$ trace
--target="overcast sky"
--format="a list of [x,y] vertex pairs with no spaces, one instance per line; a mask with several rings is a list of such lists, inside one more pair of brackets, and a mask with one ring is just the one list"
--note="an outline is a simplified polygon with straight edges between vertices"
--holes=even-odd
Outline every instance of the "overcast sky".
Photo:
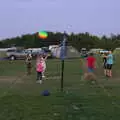
[[102,35],[104,34],[109,35],[112,33],[116,34],[120,33],[120,0],[0,0],[0,39],[4,38],[20,36],[20,35],[28,33],[34,33],[41,30],[58,31],[62,32],[62,31],[66,30],[68,32],[76,32],[74,33],[83,32],[89,32],[96,35]]

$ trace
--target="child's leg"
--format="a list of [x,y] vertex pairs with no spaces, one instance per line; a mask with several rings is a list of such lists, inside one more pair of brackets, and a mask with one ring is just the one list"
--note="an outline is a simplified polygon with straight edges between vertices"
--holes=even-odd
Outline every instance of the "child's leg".
[[37,72],[36,84],[37,83],[39,83],[39,72]]
[[29,72],[29,68],[27,63],[26,68],[27,72],[26,70],[28,76]]
[[29,74],[33,73],[32,72],[32,64],[30,62],[29,69]]
[[93,81],[98,82],[96,80],[96,76],[94,72],[94,68],[88,68],[88,73],[85,75],[86,79],[87,79],[92,82]]
[[27,74],[30,75],[31,73],[31,63],[28,63],[27,66]]
[[44,73],[46,72],[44,70],[42,73],[42,77],[45,77]]
[[106,77],[107,73],[106,69],[104,69],[104,70],[104,74]]
[[92,78],[90,79],[96,81],[96,76],[92,71],[90,74]]
[[42,73],[42,77],[45,77],[44,72],[45,74],[46,67],[45,65]]
[[42,84],[42,72],[39,72],[39,74],[40,84]]
[[43,69],[42,75],[44,78],[44,74],[45,70]]
[[40,80],[42,80],[42,72],[40,72],[39,75]]
[[107,64],[107,66],[106,75],[109,76],[109,64]]
[[112,70],[109,71],[109,76],[112,77]]
[[40,83],[41,85],[42,81],[42,72],[37,72],[37,83]]
[[104,62],[104,67],[103,65],[104,70],[104,74],[106,77],[107,73],[107,67],[105,63]]
[[27,68],[27,75],[31,75],[30,74],[29,70],[30,71],[29,69],[31,68]]
[[109,64],[107,73],[109,78],[110,77],[112,76],[112,72],[111,68],[112,70],[112,66],[113,65]]
[[28,67],[28,65],[27,68],[27,75],[29,74],[28,70],[29,72]]
[[28,73],[30,76],[31,72],[31,67],[28,67]]
[[107,69],[106,74],[108,77],[109,75],[109,69]]
[[32,67],[30,67],[30,75],[32,72]]
[[37,72],[37,82],[39,79],[39,72]]
[[109,76],[112,77],[112,65],[110,65]]

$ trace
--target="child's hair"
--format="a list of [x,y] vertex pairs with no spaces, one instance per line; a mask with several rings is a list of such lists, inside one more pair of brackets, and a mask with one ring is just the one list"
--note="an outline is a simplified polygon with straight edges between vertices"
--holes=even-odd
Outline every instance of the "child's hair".
[[41,54],[37,54],[37,57],[35,58],[40,59],[42,57]]
[[112,49],[111,51],[110,49],[109,54],[112,53]]
[[26,57],[29,57],[29,54],[27,54]]
[[107,54],[109,53],[104,53],[105,56],[109,55]]
[[31,54],[27,54],[26,59],[32,59],[32,58]]

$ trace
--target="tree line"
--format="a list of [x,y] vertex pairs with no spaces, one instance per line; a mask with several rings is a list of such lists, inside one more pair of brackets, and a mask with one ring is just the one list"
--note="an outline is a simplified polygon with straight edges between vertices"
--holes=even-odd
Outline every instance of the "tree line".
[[[92,35],[87,32],[86,33],[82,33],[74,34],[76,33],[67,34],[66,32],[67,41],[67,45],[71,45],[75,47],[75,48],[79,50],[84,47],[85,48],[89,49],[92,48],[100,48],[109,50],[110,49],[114,49],[118,47],[120,47],[120,37],[119,33],[118,35],[111,34],[110,38],[104,35],[105,36],[100,37],[93,35]],[[48,30],[48,37],[45,39],[44,40],[38,37],[38,33],[22,35],[21,37],[17,37],[5,39],[0,41],[0,48],[2,48],[9,47],[13,45],[20,46],[26,48],[31,48],[46,47],[50,45],[56,45],[60,44],[63,39],[63,33],[59,32],[53,33],[55,32],[49,32]]]

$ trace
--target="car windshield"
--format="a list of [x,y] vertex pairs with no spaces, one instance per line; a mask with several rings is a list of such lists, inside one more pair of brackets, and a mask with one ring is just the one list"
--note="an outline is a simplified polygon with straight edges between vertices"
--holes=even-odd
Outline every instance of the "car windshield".
[[25,51],[21,50],[16,50],[16,52],[20,52],[20,53]]

